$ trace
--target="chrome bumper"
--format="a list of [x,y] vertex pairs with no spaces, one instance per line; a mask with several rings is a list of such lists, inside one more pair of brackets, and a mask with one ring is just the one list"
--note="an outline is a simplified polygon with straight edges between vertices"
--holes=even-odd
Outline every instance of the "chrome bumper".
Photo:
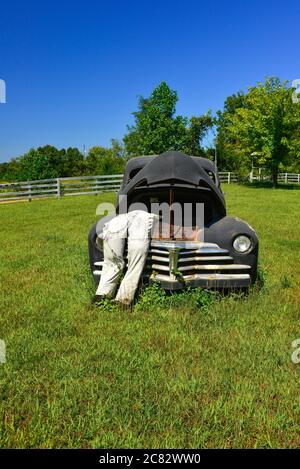
[[[217,244],[209,243],[202,243],[194,241],[168,241],[152,240],[146,264],[143,275],[144,279],[150,283],[159,282],[164,289],[169,290],[178,290],[187,286],[209,288],[238,288],[249,287],[251,283],[250,270],[250,265],[234,263],[234,259],[230,256],[227,250],[220,248]],[[94,268],[93,272],[94,278],[99,280],[102,271],[103,261],[94,262]]]

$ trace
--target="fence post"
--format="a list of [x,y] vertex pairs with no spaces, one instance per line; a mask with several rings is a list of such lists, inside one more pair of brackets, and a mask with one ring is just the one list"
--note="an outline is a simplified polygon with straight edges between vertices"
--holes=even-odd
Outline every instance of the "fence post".
[[230,184],[231,178],[231,174],[232,173],[228,172],[228,184]]
[[61,196],[61,189],[60,180],[61,179],[57,178],[57,198],[60,198]]
[[29,192],[28,197],[28,201],[31,202],[32,200],[32,187],[30,183],[28,187]]
[[288,175],[289,174],[285,173],[285,184],[287,184],[288,180]]

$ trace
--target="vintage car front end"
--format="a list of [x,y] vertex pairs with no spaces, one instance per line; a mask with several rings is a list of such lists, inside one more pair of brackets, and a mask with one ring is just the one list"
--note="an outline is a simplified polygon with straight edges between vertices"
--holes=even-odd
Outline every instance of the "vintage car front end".
[[[153,206],[166,204],[170,207],[176,204],[182,207],[182,217],[184,221],[186,207],[191,208],[191,217],[188,236],[183,229],[181,236],[174,234],[174,221],[171,214],[168,220],[170,228],[167,234],[160,231],[152,237],[148,256],[143,275],[145,283],[159,282],[164,290],[179,290],[187,286],[194,287],[224,289],[233,289],[246,288],[255,282],[257,274],[258,240],[256,233],[246,222],[237,218],[227,216],[224,196],[221,189],[217,170],[212,162],[203,158],[188,156],[178,152],[168,152],[161,155],[137,158],[128,161],[122,186],[119,192],[116,213],[121,213],[142,207],[149,212],[153,210]],[[89,243],[90,263],[95,282],[99,283],[103,261],[101,242],[101,231],[103,226],[113,215],[109,215],[93,227],[89,235]],[[204,216],[201,239],[191,236],[196,230],[196,204],[204,205]],[[124,196],[126,200],[126,207],[123,206]]]

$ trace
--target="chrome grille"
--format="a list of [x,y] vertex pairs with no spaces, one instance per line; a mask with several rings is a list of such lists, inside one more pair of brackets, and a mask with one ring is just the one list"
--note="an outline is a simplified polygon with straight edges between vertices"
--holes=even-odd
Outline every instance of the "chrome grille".
[[230,256],[228,251],[219,247],[217,244],[209,243],[203,243],[191,241],[166,241],[152,240],[151,246],[147,262],[147,269],[152,280],[168,282],[187,282],[199,280],[207,286],[216,286],[218,282],[223,281],[222,285],[231,283],[235,280],[242,280],[250,283],[249,265],[234,263],[234,259]]

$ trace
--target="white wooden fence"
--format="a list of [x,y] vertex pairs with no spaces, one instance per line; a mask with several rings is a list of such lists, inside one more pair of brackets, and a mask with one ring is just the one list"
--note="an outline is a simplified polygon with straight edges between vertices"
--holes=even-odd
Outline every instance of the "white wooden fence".
[[52,197],[73,196],[80,195],[97,194],[103,192],[110,192],[117,191],[120,187],[123,176],[122,174],[116,174],[114,175],[89,176],[49,179],[14,183],[0,184],[0,202],[8,201],[25,200],[23,199],[30,201],[35,198]]
[[238,182],[238,176],[236,173],[232,172],[219,172],[219,176],[221,184],[222,183],[227,183],[229,184],[234,182]]
[[[294,184],[296,183],[300,183],[300,174],[296,173],[278,173],[278,182],[287,184],[290,183]],[[219,175],[221,183],[227,183],[238,182],[241,180],[237,173],[231,172],[219,172]],[[263,172],[254,173],[252,170],[249,175],[242,180],[247,180],[251,182],[258,181],[270,181],[270,175],[262,171]]]
[[[36,198],[43,198],[81,195],[96,194],[104,192],[115,192],[119,190],[123,176],[122,174],[109,175],[74,177],[61,178],[40,180],[23,182],[0,184],[0,202],[7,202],[21,200],[26,200],[30,201]],[[286,173],[281,173],[279,176],[279,182],[287,183],[300,183],[300,174]],[[238,175],[233,172],[219,172],[221,183],[231,183],[238,182]],[[251,180],[258,180],[257,176]]]
[[300,174],[294,173],[280,173],[278,177],[278,182],[290,183],[300,183]]

